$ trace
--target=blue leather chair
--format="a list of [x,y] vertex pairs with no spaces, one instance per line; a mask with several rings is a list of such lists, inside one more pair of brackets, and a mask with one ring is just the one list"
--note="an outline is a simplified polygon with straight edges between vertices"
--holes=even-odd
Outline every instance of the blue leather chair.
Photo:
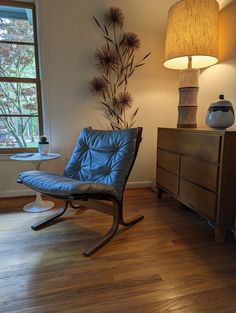
[[64,170],[64,175],[43,171],[28,171],[20,173],[17,181],[40,193],[64,200],[65,204],[59,211],[50,217],[32,226],[32,230],[37,230],[52,223],[53,220],[61,216],[67,210],[69,203],[72,208],[88,207],[112,215],[113,219],[112,227],[104,237],[95,245],[84,251],[84,256],[89,256],[106,244],[114,236],[118,229],[119,225],[127,226],[131,226],[143,219],[143,215],[138,217],[129,222],[125,222],[123,216],[123,192],[130,173],[136,158],[141,140],[142,128],[134,128],[122,130],[96,130],[89,128],[82,129],[82,131],[69,161]]

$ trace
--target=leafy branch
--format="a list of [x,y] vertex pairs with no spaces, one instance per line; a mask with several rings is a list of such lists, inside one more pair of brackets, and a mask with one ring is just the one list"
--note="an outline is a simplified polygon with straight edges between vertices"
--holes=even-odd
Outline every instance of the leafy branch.
[[104,18],[104,22],[102,25],[94,16],[93,19],[96,25],[102,33],[105,43],[102,47],[95,52],[96,66],[100,73],[100,75],[93,78],[90,82],[90,90],[99,100],[104,110],[105,116],[109,121],[112,129],[123,129],[132,127],[136,122],[135,118],[138,112],[138,108],[134,110],[128,120],[126,111],[132,107],[133,100],[131,95],[127,90],[129,80],[137,69],[143,66],[150,54],[150,52],[145,55],[144,57],[137,61],[135,57],[135,53],[140,47],[140,40],[136,34],[131,32],[123,32],[123,26],[124,16],[122,11],[118,8],[110,7],[105,13]]

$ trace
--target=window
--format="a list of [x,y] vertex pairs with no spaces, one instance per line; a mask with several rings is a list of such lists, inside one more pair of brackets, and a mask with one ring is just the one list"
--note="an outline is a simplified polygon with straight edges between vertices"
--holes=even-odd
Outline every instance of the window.
[[35,7],[33,3],[9,1],[4,1],[0,0],[0,153],[22,152],[31,150],[34,151],[37,146],[38,138],[42,131],[43,127],[42,122],[41,94],[40,83],[38,53]]

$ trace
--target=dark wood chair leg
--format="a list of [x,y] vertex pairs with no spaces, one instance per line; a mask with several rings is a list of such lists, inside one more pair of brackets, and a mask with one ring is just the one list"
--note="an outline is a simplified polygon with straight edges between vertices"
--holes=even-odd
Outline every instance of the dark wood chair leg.
[[37,223],[31,226],[32,229],[35,230],[35,231],[47,226],[51,224],[52,221],[64,214],[67,209],[68,205],[68,201],[66,201],[64,207],[60,208],[55,214]]
[[83,207],[79,204],[80,205],[76,204],[75,204],[70,201],[68,201],[70,205],[73,209],[78,209]]
[[119,211],[120,215],[119,222],[120,225],[128,227],[132,226],[137,223],[143,219],[144,219],[144,216],[139,216],[127,221],[124,220],[123,213],[123,204],[121,203],[119,203]]
[[88,257],[95,253],[98,250],[109,242],[116,233],[118,229],[119,225],[119,215],[116,209],[113,216],[113,222],[112,226],[108,232],[100,239],[101,240],[89,248],[84,251],[83,254],[84,256]]
[[120,224],[123,226],[129,227],[132,226],[137,223],[144,219],[144,216],[139,216],[135,218],[127,221],[122,220],[124,219],[120,220]]
[[[118,203],[114,203],[113,220],[112,226],[108,232],[100,239],[100,241],[84,251],[83,254],[84,256],[88,257],[95,253],[98,250],[109,242],[116,233],[119,227],[119,224],[123,225],[128,227],[133,225],[140,221],[144,218],[144,216],[140,216],[136,218],[126,222],[123,218],[123,207],[122,202]],[[53,215],[37,223],[30,227],[34,230],[38,230],[51,224],[52,221],[64,214],[67,209],[69,204],[71,205],[70,201],[66,201],[65,206],[60,209]],[[73,208],[79,208],[81,207],[73,204],[72,205]]]

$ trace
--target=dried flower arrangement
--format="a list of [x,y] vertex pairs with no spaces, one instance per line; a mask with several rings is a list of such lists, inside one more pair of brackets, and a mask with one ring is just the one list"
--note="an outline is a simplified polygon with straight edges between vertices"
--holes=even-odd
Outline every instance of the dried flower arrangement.
[[105,40],[105,44],[95,52],[96,65],[101,75],[94,77],[90,82],[90,90],[94,96],[98,97],[103,107],[105,113],[105,117],[109,120],[112,129],[124,129],[132,127],[135,122],[135,118],[138,112],[138,108],[134,110],[134,112],[127,117],[126,110],[131,108],[133,100],[131,95],[127,90],[128,80],[133,74],[136,69],[144,65],[144,61],[148,58],[150,52],[144,56],[141,60],[136,61],[135,56],[135,51],[139,49],[140,45],[140,40],[136,34],[132,32],[123,32],[122,28],[123,28],[124,17],[123,13],[119,8],[111,7],[104,13],[104,23],[102,26],[97,19],[93,17],[96,24],[101,31]]

